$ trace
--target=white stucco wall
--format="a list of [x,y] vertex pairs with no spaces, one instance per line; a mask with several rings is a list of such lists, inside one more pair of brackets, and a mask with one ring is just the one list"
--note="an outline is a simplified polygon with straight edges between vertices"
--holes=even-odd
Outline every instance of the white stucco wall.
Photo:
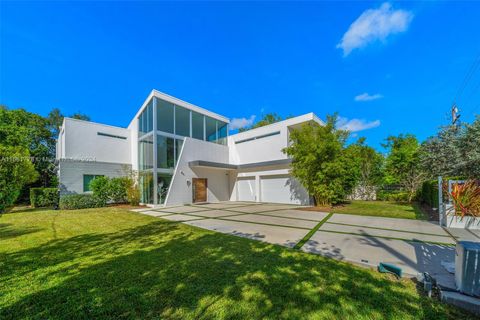
[[192,203],[192,178],[208,178],[207,199],[208,202],[212,202],[225,201],[229,200],[231,189],[229,181],[229,174],[227,170],[219,169],[195,168],[190,168],[188,164],[192,161],[201,160],[222,163],[228,163],[229,155],[229,151],[227,146],[220,145],[190,138],[185,138],[183,146],[165,203],[166,206]]
[[[289,127],[298,126],[305,122],[314,121],[320,124],[324,123],[312,113],[307,114],[292,118],[272,124],[232,135],[228,137],[228,145],[230,149],[229,160],[231,164],[244,164],[284,159],[288,158],[281,150],[288,146],[289,138]],[[235,142],[272,133],[279,132],[281,133],[274,135],[240,143]]]
[[[99,162],[103,162],[131,164],[131,143],[130,130],[123,128],[110,126],[91,122],[68,118],[65,117],[63,125],[64,134],[62,138],[65,147],[61,151],[61,158],[77,160],[83,160],[87,159]],[[121,139],[98,135],[98,132],[125,137],[127,139]]]
[[83,175],[103,175],[109,177],[118,177],[127,175],[131,169],[130,165],[114,163],[80,161],[60,160],[59,163],[59,174],[58,174],[60,190],[60,195],[83,193]]

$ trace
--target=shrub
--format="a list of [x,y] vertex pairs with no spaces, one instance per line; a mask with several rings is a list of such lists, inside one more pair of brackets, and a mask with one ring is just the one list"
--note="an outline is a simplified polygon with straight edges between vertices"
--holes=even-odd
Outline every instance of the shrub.
[[93,208],[105,206],[105,202],[101,199],[98,198],[93,195],[89,194],[73,194],[71,195],[65,195],[60,198],[59,205],[60,209],[70,210],[72,209],[76,209]]
[[30,188],[30,200],[31,206],[35,208],[40,207],[55,207],[58,205],[59,197],[58,188]]
[[454,184],[451,191],[450,195],[453,200],[455,210],[455,214],[461,216],[461,217],[468,216],[480,217],[480,187],[475,180],[469,180],[462,184]]
[[93,196],[102,201],[106,204],[110,199],[111,195],[110,188],[110,178],[104,176],[100,176],[95,178],[90,182],[90,188],[93,192]]
[[129,204],[133,206],[137,206],[139,205],[141,196],[140,191],[139,185],[132,180],[130,178],[130,184],[128,188],[127,189],[127,199]]
[[409,198],[409,193],[404,191],[388,191],[382,190],[377,193],[377,200],[384,201],[406,202],[408,202]]
[[126,203],[128,199],[127,196],[127,191],[129,187],[132,183],[129,177],[118,177],[116,178],[112,178],[109,182],[109,200],[114,203]]

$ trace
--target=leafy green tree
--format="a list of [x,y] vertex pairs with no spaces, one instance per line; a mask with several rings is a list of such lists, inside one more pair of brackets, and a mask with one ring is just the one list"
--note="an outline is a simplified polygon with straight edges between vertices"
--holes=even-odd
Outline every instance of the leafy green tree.
[[243,132],[248,130],[264,126],[278,122],[283,120],[283,118],[276,113],[268,113],[263,116],[261,120],[255,123],[250,127],[246,128],[241,128],[240,127],[239,132]]
[[290,134],[291,145],[282,151],[292,158],[291,174],[301,182],[307,190],[315,199],[317,205],[325,205],[334,204],[340,202],[350,193],[356,182],[354,177],[351,176],[352,160],[351,154],[345,151],[344,145],[349,134],[347,131],[335,129],[337,116],[327,116],[327,123],[323,126],[316,123],[310,123],[302,125],[299,129],[292,130]]
[[452,126],[448,126],[442,127],[436,135],[427,139],[422,145],[422,167],[432,180],[439,176],[462,176],[468,178],[480,178],[480,116],[478,116],[471,124],[465,123],[462,127]]
[[383,171],[384,159],[383,155],[365,144],[365,138],[360,138],[357,142],[348,146],[345,150],[346,155],[349,157],[351,165],[350,168],[352,178],[356,183],[356,192],[363,198],[368,198],[371,193],[372,189],[381,184],[383,179]]
[[[48,126],[47,120],[43,117],[37,114],[29,112],[23,109],[9,110],[7,107],[0,109],[0,140],[2,145],[7,146],[22,146],[28,150],[36,170],[39,174],[39,178],[36,186],[53,186],[56,180],[54,160],[55,156],[55,140]],[[28,192],[25,194],[28,196]]]
[[386,139],[387,141],[383,146],[388,149],[388,155],[386,159],[385,172],[385,182],[388,184],[400,184],[408,194],[408,201],[412,201],[415,196],[417,191],[425,179],[426,175],[421,166],[422,151],[419,143],[415,136],[410,134],[404,135],[400,134],[399,136],[391,136]]
[[0,213],[4,212],[10,208],[15,202],[19,196],[22,189],[25,185],[33,182],[37,179],[38,175],[30,159],[30,154],[26,148],[19,146],[6,146],[0,144]]
[[[59,129],[63,123],[64,116],[58,108],[53,108],[50,112],[47,117],[47,121],[48,127],[52,133],[55,138],[57,138],[59,134]],[[78,112],[71,115],[70,118],[78,119],[81,120],[90,121],[90,117],[88,115]]]

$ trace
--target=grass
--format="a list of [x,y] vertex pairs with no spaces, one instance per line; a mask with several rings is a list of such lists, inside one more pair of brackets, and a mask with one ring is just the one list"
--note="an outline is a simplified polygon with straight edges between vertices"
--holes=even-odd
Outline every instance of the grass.
[[425,214],[417,203],[407,203],[387,201],[368,201],[354,200],[341,205],[335,206],[333,208],[325,207],[314,207],[309,210],[322,211],[343,214],[347,214],[369,216],[387,217],[394,218],[425,220],[427,219],[427,215]]
[[334,260],[252,240],[221,234],[115,208],[102,208],[71,211],[35,210],[18,211],[0,216],[0,319],[85,319],[104,318],[145,319],[159,318],[168,319],[306,319],[468,319],[469,315],[421,295],[411,280],[393,281],[385,275]]

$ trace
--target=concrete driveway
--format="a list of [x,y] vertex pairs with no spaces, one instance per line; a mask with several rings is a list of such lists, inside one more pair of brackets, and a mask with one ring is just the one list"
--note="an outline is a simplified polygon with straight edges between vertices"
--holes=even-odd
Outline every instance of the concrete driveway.
[[[303,211],[296,205],[242,202],[222,202],[217,203],[142,210],[142,213],[202,228],[299,249],[303,251],[350,262],[364,266],[375,267],[381,262],[393,263],[401,267],[405,274],[413,276],[420,272],[428,272],[438,278],[444,278],[443,284],[451,287],[453,279],[441,265],[442,261],[454,261],[454,249],[455,239],[436,223],[424,221],[389,218],[360,216],[343,214],[330,214],[321,212]],[[300,241],[302,245],[297,245]]]

